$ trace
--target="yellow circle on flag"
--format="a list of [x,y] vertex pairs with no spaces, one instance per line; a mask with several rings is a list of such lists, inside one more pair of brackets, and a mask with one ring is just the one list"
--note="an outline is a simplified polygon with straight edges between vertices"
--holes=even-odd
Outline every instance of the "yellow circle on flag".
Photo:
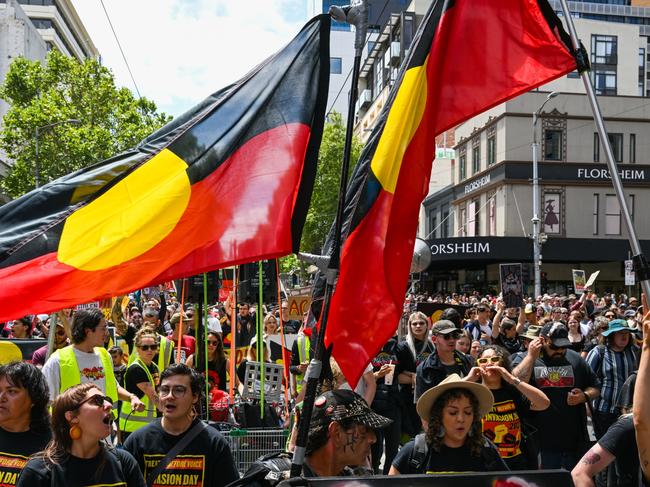
[[58,249],[58,261],[81,270],[96,271],[112,267],[135,258],[154,247],[173,230],[186,209],[191,193],[191,184],[186,171],[188,166],[182,159],[167,149],[159,153],[92,202],[73,213],[65,222]]
[[2,340],[4,341],[0,341],[0,364],[5,364],[9,363],[13,361],[22,361],[23,358],[21,349],[17,345],[12,342]]

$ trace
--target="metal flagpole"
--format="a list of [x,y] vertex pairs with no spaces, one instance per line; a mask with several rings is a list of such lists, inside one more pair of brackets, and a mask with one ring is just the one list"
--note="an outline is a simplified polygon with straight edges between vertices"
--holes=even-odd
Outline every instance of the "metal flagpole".
[[[207,273],[203,273],[203,305],[198,307],[202,309],[203,314],[202,318],[199,322],[203,327],[204,366],[205,380],[204,379],[206,396],[206,419],[210,420],[210,394],[209,381],[208,334],[208,284]],[[198,363],[196,360],[193,365],[197,368]]]
[[[646,259],[642,252],[639,240],[632,221],[619,173],[614,160],[611,145],[605,127],[602,115],[588,72],[588,63],[584,59],[579,69],[594,116],[600,140],[605,150],[608,168],[628,234],[628,239],[633,253],[632,257],[637,278],[640,282],[642,289],[646,296],[650,296],[650,268]],[[582,56],[586,57],[586,52],[581,47],[568,6],[567,0],[560,0],[571,38],[573,47],[578,58]]]
[[366,37],[368,12],[366,0],[352,1],[352,6],[340,7],[332,6],[329,13],[335,20],[346,22],[355,26],[355,52],[348,109],[345,144],[340,179],[339,198],[329,265],[325,273],[326,281],[323,306],[320,321],[320,328],[318,333],[314,355],[305,374],[306,388],[299,424],[296,446],[293,457],[291,471],[291,477],[301,476],[305,455],[308,433],[322,367],[322,362],[326,352],[324,342],[331,298],[340,267],[340,256],[341,238],[350,160],[355,111],[362,51]]
[[261,259],[258,263],[258,306],[257,313],[258,317],[257,324],[257,360],[260,365],[260,413],[262,420],[264,417],[264,392],[265,364],[265,348],[263,324],[263,265]]

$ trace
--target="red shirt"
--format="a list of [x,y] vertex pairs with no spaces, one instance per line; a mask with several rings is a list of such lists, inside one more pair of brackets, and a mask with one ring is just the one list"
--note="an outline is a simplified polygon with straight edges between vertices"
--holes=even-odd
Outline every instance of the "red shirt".
[[[195,353],[195,349],[196,341],[194,337],[187,335],[183,335],[181,338],[181,342],[180,347],[179,346],[177,338],[178,336],[172,333],[167,338],[173,341],[176,348],[181,350],[181,358],[180,362],[185,363],[186,359],[191,355]],[[176,354],[176,350],[174,353]]]

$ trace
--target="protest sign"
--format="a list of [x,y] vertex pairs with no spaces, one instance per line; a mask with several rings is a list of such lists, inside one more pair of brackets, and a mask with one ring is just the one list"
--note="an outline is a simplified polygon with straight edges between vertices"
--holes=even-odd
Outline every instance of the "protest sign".
[[502,297],[506,307],[511,308],[517,308],[522,306],[523,298],[523,290],[522,267],[522,263],[511,263],[507,264],[500,264],[500,277]]
[[577,269],[572,269],[573,282],[574,288],[574,292],[577,294],[583,294],[585,290],[585,286],[586,280],[585,271]]

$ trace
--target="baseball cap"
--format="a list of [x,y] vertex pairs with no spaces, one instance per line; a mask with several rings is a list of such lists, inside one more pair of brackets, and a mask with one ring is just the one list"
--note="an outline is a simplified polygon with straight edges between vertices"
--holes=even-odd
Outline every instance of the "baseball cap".
[[390,425],[393,421],[372,411],[363,398],[353,391],[345,389],[339,389],[326,392],[315,399],[313,411],[309,431],[310,435],[318,433],[320,429],[328,427],[331,422],[351,421],[368,427],[374,429],[381,429]]
[[540,332],[540,335],[550,339],[552,343],[555,347],[570,347],[571,343],[568,337],[568,331],[567,326],[560,322],[555,322],[553,323],[548,323],[543,326]]
[[633,318],[636,314],[636,310],[632,309],[629,309],[624,312],[624,317],[627,318]]
[[448,334],[458,330],[454,324],[454,323],[448,320],[438,320],[433,326],[431,330],[432,334]]
[[532,303],[527,303],[525,307],[525,313],[532,313],[535,311],[534,307]]

